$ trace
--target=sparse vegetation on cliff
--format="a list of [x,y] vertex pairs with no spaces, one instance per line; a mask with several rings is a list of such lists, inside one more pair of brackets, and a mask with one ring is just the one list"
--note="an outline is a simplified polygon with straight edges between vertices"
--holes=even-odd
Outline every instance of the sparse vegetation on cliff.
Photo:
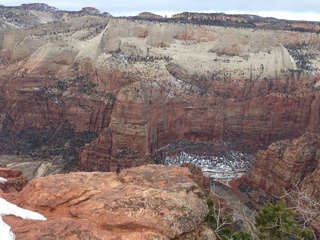
[[65,91],[69,88],[72,88],[73,92],[76,93],[83,93],[88,94],[97,93],[96,89],[94,88],[98,85],[93,83],[88,75],[83,75],[67,80],[61,80],[57,81],[57,83],[53,85],[48,85],[40,87],[38,91],[37,92],[38,95],[55,95],[56,91],[60,93]]
[[316,59],[316,53],[319,51],[316,49],[314,49],[309,45],[304,42],[295,45],[291,45],[287,46],[286,47],[296,64],[299,71],[300,70],[313,71],[318,69],[314,67],[311,61],[312,60]]
[[90,142],[97,137],[97,133],[88,131],[80,133],[76,133],[75,130],[69,122],[66,121],[61,123],[52,123],[47,130],[31,129],[22,130],[17,133],[6,131],[0,132],[0,142],[1,154],[8,154],[32,156],[35,159],[45,159],[49,160],[54,158],[54,156],[61,156],[62,159],[65,166],[65,170],[68,171],[77,167],[79,148],[86,143]]
[[273,205],[269,203],[264,205],[256,216],[255,219],[256,223],[255,224],[258,230],[258,238],[263,240],[264,239],[268,240],[271,239],[277,240],[294,239],[311,239],[312,237],[311,231],[304,227],[300,227],[298,222],[296,220],[296,215],[292,210],[287,207],[285,200],[282,200]]
[[303,222],[299,222],[295,212],[289,208],[284,200],[279,201],[275,204],[269,203],[265,204],[256,215],[254,224],[255,228],[249,231],[242,229],[237,230],[233,228],[233,223],[231,215],[225,214],[220,204],[216,205],[210,199],[208,202],[209,211],[210,210],[206,220],[209,225],[215,232],[219,240],[249,240],[253,239],[266,240],[279,240],[292,239],[301,240],[314,239],[310,230],[303,225]]

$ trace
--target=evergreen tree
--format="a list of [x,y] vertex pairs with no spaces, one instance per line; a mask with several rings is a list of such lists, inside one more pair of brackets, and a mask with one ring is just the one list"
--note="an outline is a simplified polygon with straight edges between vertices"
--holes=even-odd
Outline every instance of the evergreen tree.
[[257,228],[259,232],[258,235],[259,239],[271,239],[275,240],[298,239],[309,239],[312,235],[310,231],[306,229],[300,228],[295,219],[295,213],[287,207],[285,200],[281,200],[274,205],[270,203],[265,204],[258,213],[255,218]]

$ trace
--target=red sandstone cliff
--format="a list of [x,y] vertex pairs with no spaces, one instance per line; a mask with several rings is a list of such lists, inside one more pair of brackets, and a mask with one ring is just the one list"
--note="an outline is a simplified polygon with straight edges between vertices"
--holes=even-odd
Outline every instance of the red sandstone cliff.
[[320,43],[318,33],[309,31],[302,32],[264,29],[257,26],[239,29],[236,21],[228,27],[212,26],[207,23],[190,24],[180,20],[155,19],[151,20],[115,18],[109,16],[83,13],[66,13],[63,20],[23,29],[0,27],[2,35],[0,39],[0,99],[1,131],[22,132],[28,129],[49,129],[52,123],[69,122],[77,132],[93,131],[101,134],[99,138],[82,148],[80,154],[80,164],[87,170],[100,170],[115,171],[130,166],[132,159],[137,160],[132,165],[138,165],[148,161],[150,156],[158,149],[173,141],[183,140],[212,142],[218,140],[230,142],[233,148],[254,152],[261,147],[278,140],[297,137],[307,131],[319,132],[319,69]]
[[285,197],[290,205],[300,218],[303,215],[302,220],[307,226],[316,230],[319,235],[320,229],[320,220],[318,212],[320,211],[320,180],[319,176],[320,156],[320,138],[319,134],[311,133],[307,133],[293,140],[283,140],[272,144],[265,150],[258,151],[256,159],[250,172],[241,179],[255,188],[264,191],[277,197]]

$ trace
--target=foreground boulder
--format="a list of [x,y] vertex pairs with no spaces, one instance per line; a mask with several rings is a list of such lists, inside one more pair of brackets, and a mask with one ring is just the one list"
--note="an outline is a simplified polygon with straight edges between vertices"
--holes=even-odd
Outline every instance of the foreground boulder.
[[205,194],[193,180],[189,169],[177,167],[168,167],[160,165],[148,165],[124,170],[118,174],[111,172],[107,173],[97,172],[88,173],[82,172],[55,175],[33,179],[20,193],[16,201],[20,206],[43,214],[48,220],[44,222],[36,222],[21,220],[9,215],[3,219],[11,226],[18,239],[176,239],[182,237],[186,239],[214,239],[214,233],[203,223],[208,211]]

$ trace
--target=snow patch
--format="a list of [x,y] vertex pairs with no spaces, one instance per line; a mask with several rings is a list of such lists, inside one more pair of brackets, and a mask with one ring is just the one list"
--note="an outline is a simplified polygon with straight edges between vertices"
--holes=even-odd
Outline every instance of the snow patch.
[[7,179],[0,177],[0,183],[4,183],[7,182]]
[[[3,221],[2,216],[11,215],[13,215],[19,217],[23,219],[35,220],[39,220],[43,221],[47,220],[44,216],[38,213],[25,209],[21,208],[16,205],[9,202],[2,198],[0,198],[0,228],[1,240],[15,240],[15,236],[13,232],[11,231],[11,227]],[[0,183],[7,182],[8,181],[4,178],[0,178]]]
[[0,227],[1,239],[4,240],[15,240],[15,236],[12,232],[10,226],[5,223],[2,218],[1,216],[0,219]]
[[202,169],[202,171],[211,173],[210,177],[218,179],[222,179],[235,178],[238,176],[238,173],[248,172],[252,164],[253,156],[250,154],[243,153],[236,151],[232,150],[228,150],[223,153],[215,156],[201,156],[193,154],[189,154],[183,151],[175,156],[166,156],[164,163],[166,165],[175,165],[179,166],[183,163],[190,163]]
[[292,63],[296,63],[297,62],[290,54],[290,59]]

